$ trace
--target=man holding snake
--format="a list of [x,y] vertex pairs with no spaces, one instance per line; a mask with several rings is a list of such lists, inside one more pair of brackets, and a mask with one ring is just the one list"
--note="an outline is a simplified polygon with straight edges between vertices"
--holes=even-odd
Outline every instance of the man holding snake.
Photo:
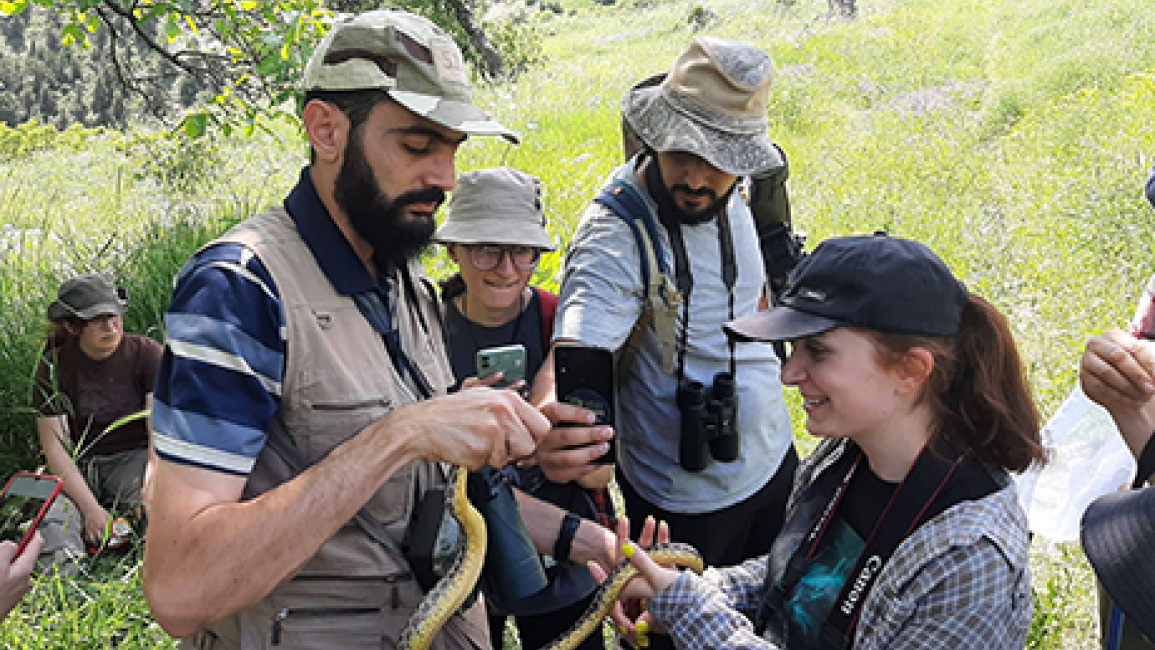
[[[445,396],[454,379],[447,358],[433,294],[415,259],[435,231],[434,212],[455,184],[454,154],[468,135],[499,135],[515,143],[517,136],[473,105],[461,53],[451,38],[425,18],[395,10],[370,12],[339,22],[319,45],[305,71],[302,120],[311,148],[311,162],[282,206],[242,223],[198,252],[179,274],[166,320],[168,338],[155,392],[153,440],[157,461],[144,563],[145,594],[156,620],[187,648],[390,648],[423,596],[400,547],[416,501],[426,489],[445,482],[444,464],[501,466],[529,454],[554,421],[592,422],[592,413],[560,404],[538,411],[513,392],[476,388]],[[473,606],[450,617],[433,643],[436,648],[488,647],[484,607]],[[613,560],[614,536],[595,526],[583,526],[571,552],[574,558]],[[551,544],[564,512],[527,513],[534,538]]]

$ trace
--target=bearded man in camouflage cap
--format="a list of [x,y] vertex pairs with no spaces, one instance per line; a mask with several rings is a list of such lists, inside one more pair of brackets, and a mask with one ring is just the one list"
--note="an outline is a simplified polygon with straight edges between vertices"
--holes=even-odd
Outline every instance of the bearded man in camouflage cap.
[[[583,417],[578,409],[552,411],[549,419],[512,392],[481,387],[445,396],[453,380],[435,303],[415,257],[435,232],[434,213],[455,184],[454,154],[468,135],[498,135],[515,142],[517,136],[472,104],[462,55],[452,39],[425,18],[398,11],[376,11],[338,22],[317,48],[305,71],[302,119],[312,158],[282,206],[244,222],[198,252],[179,274],[166,318],[167,340],[155,394],[153,446],[157,459],[144,564],[145,594],[162,628],[194,648],[391,648],[424,594],[400,547],[419,495],[445,481],[442,463],[500,467],[531,452],[554,420]],[[484,607],[474,606],[452,616],[435,639],[434,648],[488,647]]]
[[[568,247],[554,338],[615,350],[630,361],[617,366],[617,475],[635,537],[648,515],[668,523],[672,539],[696,545],[710,565],[731,565],[765,553],[778,532],[797,460],[779,378],[781,366],[772,348],[762,343],[729,343],[721,327],[726,321],[757,310],[768,277],[759,248],[759,234],[748,203],[737,189],[744,176],[768,177],[784,170],[785,159],[768,134],[767,104],[774,67],[768,54],[750,44],[699,36],[678,59],[670,72],[639,83],[625,97],[622,117],[642,149],[612,173],[610,183],[586,211]],[[584,438],[586,430],[556,429],[538,446],[537,459],[552,481],[597,475],[592,461],[608,449],[605,440]],[[710,401],[715,399],[727,405],[726,424],[708,422]]]

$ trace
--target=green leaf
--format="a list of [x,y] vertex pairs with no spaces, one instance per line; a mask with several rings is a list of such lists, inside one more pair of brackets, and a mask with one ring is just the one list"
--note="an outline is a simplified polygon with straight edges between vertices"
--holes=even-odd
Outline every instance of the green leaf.
[[278,55],[274,53],[264,57],[260,60],[257,66],[257,72],[261,75],[272,75],[280,69],[281,65],[281,61]]
[[86,35],[83,29],[79,26],[75,24],[69,24],[62,29],[63,38],[62,39],[63,44],[69,46],[78,43],[82,43],[86,42]]
[[183,124],[185,133],[192,138],[198,138],[203,136],[206,132],[208,120],[208,116],[203,113],[197,113],[186,116]]
[[116,429],[137,420],[146,419],[149,415],[149,409],[144,409],[122,417],[113,422],[106,427],[104,434],[107,434]]

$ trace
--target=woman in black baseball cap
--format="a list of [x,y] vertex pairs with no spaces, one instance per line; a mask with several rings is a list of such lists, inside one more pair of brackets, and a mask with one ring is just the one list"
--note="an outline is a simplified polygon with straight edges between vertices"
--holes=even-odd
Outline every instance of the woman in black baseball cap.
[[648,599],[647,622],[672,634],[678,647],[817,648],[971,648],[1019,650],[1025,642],[1032,616],[1027,521],[1007,474],[1044,460],[1037,413],[1007,321],[989,302],[969,292],[932,251],[915,241],[879,235],[825,240],[793,271],[781,297],[772,309],[727,324],[730,335],[741,341],[784,341],[792,351],[783,368],[783,383],[800,389],[809,432],[824,439],[799,469],[787,510],[788,520],[769,554],[736,567],[707,570],[702,577],[661,567],[626,543],[644,578],[628,585],[626,595]]

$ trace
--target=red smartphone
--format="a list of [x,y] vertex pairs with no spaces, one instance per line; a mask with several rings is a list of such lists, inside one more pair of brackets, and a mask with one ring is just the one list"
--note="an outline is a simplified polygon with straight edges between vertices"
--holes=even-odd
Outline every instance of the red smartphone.
[[0,541],[11,541],[17,544],[17,557],[24,550],[53,502],[63,489],[63,482],[59,477],[23,472],[18,472],[11,477],[0,494]]

